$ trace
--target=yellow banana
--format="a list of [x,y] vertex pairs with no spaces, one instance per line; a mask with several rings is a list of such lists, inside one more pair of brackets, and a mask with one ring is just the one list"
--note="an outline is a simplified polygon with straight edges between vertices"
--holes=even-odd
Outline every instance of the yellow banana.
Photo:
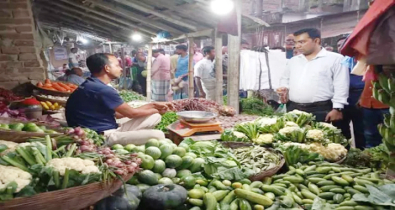
[[42,106],[45,110],[48,110],[49,109],[48,105],[44,102],[40,102]]
[[53,105],[50,101],[46,101],[46,102],[48,106],[52,106]]

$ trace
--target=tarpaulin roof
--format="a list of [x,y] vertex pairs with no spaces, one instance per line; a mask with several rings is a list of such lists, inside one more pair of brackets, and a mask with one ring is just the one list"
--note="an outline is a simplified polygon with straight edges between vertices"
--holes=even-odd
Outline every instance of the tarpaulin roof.
[[369,39],[371,34],[375,28],[375,26],[380,17],[384,14],[393,6],[395,6],[395,0],[375,0],[367,12],[359,22],[341,50],[341,54],[351,56],[367,55],[367,48],[369,43]]

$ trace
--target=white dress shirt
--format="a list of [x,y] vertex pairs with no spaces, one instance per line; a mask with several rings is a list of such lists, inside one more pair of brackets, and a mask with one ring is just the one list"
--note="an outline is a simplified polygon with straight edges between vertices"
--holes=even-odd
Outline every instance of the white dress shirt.
[[304,55],[298,55],[289,60],[288,64],[280,83],[280,87],[287,87],[289,90],[289,100],[298,103],[311,103],[323,101],[332,100],[333,108],[344,108],[344,105],[348,105],[347,101],[349,90],[349,72],[346,66],[342,65],[343,56],[337,53],[326,51],[323,47],[322,49],[315,58],[309,61],[307,59]]

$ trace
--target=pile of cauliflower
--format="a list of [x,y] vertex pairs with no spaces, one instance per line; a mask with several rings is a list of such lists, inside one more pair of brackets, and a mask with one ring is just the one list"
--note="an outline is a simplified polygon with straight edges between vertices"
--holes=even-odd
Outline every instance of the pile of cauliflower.
[[297,126],[292,126],[288,127],[285,127],[279,130],[279,133],[282,135],[286,136],[286,135],[296,131],[302,131],[300,127],[299,129],[299,126],[295,127]]
[[310,152],[314,152],[319,154],[323,156],[325,159],[333,162],[338,161],[342,158],[346,157],[347,153],[347,150],[343,145],[335,143],[329,143],[329,144],[325,146],[320,143],[305,144],[292,142],[287,142],[283,144],[283,145],[287,147],[294,145],[300,147],[300,148],[309,150]]
[[323,131],[321,130],[315,129],[311,129],[313,130],[308,130],[306,136],[307,139],[310,139],[316,141],[320,141],[324,140],[324,138],[325,136]]
[[263,117],[261,118],[256,121],[257,125],[261,126],[259,127],[269,126],[275,124],[276,124],[277,120],[277,118],[275,117],[270,118],[268,117]]
[[253,141],[254,143],[259,145],[270,144],[273,142],[274,136],[271,134],[260,134],[257,139],[253,139]]
[[67,158],[55,158],[49,161],[46,165],[48,167],[53,167],[54,170],[59,172],[59,174],[63,176],[65,174],[66,168],[70,170],[74,170],[79,172],[83,174],[96,173],[101,173],[98,167],[96,166],[95,166],[94,162],[90,160],[86,160],[79,158],[65,157]]
[[6,187],[12,182],[16,182],[18,186],[17,187],[16,192],[18,192],[26,186],[29,185],[32,179],[32,175],[31,174],[16,167],[10,166],[6,166],[0,165],[0,190],[4,189]]

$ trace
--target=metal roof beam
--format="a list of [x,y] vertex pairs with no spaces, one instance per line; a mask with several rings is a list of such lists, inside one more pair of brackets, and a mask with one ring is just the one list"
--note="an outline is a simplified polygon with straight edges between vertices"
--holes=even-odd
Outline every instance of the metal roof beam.
[[155,28],[171,32],[171,33],[180,34],[185,33],[182,31],[174,28],[165,24],[155,21],[151,20],[144,16],[133,13],[121,7],[118,7],[113,4],[105,2],[98,0],[85,0],[88,2],[92,3],[93,5],[101,8],[111,12],[112,13],[119,15],[127,19],[130,19]]
[[142,5],[136,2],[132,2],[127,0],[113,0],[117,2],[133,8],[143,12],[146,13],[148,13],[156,16],[167,21],[175,24],[189,29],[194,31],[198,30],[196,26],[185,23],[185,21],[175,19],[169,16],[158,11],[153,10],[155,9],[147,8],[146,6],[142,6]]

